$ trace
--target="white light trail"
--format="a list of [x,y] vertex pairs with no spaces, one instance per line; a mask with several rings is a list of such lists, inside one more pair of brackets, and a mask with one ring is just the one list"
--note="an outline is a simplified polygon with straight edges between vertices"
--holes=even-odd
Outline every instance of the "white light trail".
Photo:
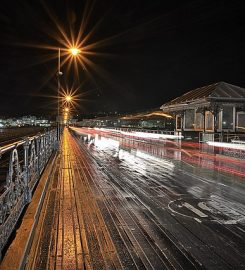
[[245,150],[245,144],[239,143],[230,143],[216,142],[208,141],[207,143],[208,145],[217,147],[226,148],[241,150]]

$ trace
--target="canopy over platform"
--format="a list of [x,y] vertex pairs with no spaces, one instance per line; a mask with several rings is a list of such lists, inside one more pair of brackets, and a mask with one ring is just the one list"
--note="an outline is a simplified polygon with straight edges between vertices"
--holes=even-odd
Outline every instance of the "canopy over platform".
[[167,103],[163,104],[160,108],[165,112],[170,112],[188,109],[192,109],[208,107],[214,103],[218,104],[231,103],[241,105],[245,105],[245,89],[234,85],[223,82],[219,82],[213,84],[201,87],[188,92],[179,97],[178,97]]

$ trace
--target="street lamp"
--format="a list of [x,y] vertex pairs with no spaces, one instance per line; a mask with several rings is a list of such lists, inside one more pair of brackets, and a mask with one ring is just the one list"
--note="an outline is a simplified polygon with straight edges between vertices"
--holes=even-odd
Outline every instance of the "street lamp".
[[[58,101],[57,110],[57,140],[59,143],[60,139],[60,76],[63,74],[60,69],[61,67],[60,61],[61,57],[61,50],[59,47],[58,52],[58,63],[57,80],[57,97]],[[68,51],[71,55],[75,57],[76,56],[82,51],[75,47],[72,47],[68,49]],[[69,94],[69,96],[66,96],[66,101],[69,102],[73,99],[72,98]]]
[[71,102],[72,100],[72,96],[71,95],[67,95],[66,97],[65,95],[65,101],[67,102]]
[[69,52],[74,56],[78,55],[80,52],[81,51],[77,48],[73,47],[69,49]]

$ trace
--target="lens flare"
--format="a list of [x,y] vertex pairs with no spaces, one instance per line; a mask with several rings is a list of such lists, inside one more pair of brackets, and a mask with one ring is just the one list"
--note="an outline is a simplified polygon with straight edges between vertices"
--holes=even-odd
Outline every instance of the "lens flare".
[[77,48],[73,48],[75,47],[69,49],[70,53],[74,56],[77,56],[81,51]]

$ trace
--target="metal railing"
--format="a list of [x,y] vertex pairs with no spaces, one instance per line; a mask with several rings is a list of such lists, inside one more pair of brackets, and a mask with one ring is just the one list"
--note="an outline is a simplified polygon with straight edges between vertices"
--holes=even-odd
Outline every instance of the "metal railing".
[[11,234],[14,230],[20,216],[24,208],[31,200],[33,191],[52,153],[56,146],[56,130],[52,130],[32,137],[28,137],[15,143],[0,147],[0,156],[1,182],[0,205],[0,256],[2,253],[3,249],[7,242]]

